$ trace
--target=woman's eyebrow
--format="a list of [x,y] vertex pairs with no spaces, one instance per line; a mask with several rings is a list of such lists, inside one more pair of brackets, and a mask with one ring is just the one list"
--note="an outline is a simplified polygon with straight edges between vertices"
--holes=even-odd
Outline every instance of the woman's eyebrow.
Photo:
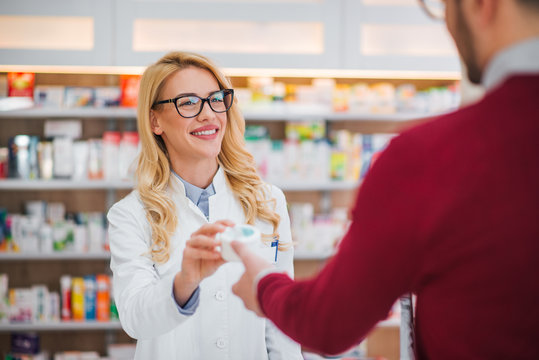
[[[194,93],[190,92],[192,93],[180,93],[175,96],[175,98],[182,96],[197,96],[202,98],[204,96],[197,95],[199,94]],[[220,89],[216,89],[218,90],[209,91],[206,96],[209,96],[214,93],[220,91]]]
[[180,93],[178,94],[174,97],[187,96],[198,96],[197,94],[193,93]]

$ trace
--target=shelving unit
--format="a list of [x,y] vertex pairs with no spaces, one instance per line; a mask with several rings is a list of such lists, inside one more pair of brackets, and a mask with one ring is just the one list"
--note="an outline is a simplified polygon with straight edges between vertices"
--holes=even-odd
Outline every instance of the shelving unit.
[[[393,81],[394,85],[411,81],[425,88],[458,79],[460,72],[457,54],[442,23],[434,23],[424,16],[420,8],[401,1],[381,3],[374,1],[339,0],[288,2],[284,12],[282,2],[253,4],[248,2],[222,1],[208,9],[196,2],[173,2],[162,0],[147,2],[135,0],[52,2],[45,9],[38,0],[2,2],[2,14],[27,24],[5,34],[7,46],[0,49],[2,72],[36,71],[36,85],[87,86],[118,86],[118,74],[140,74],[145,66],[155,61],[170,49],[181,49],[187,45],[170,34],[181,32],[182,21],[195,22],[203,29],[218,28],[236,38],[240,35],[243,40],[225,48],[217,38],[205,36],[203,31],[193,31],[191,50],[209,56],[231,76],[234,87],[246,87],[246,76],[286,77],[290,83],[304,85],[308,78],[333,78],[349,85],[358,80],[368,83],[381,80]],[[24,201],[39,200],[65,203],[68,211],[105,211],[115,200],[130,192],[132,182],[44,180],[0,180],[0,205],[12,212],[21,212]],[[248,122],[268,125],[271,133],[282,133],[284,121],[320,120],[326,122],[327,129],[348,129],[361,133],[391,132],[412,120],[434,115],[419,113],[394,114],[336,113],[312,104],[308,106],[291,106],[280,104],[275,107],[245,107],[244,116]],[[6,146],[10,134],[39,135],[44,119],[82,119],[84,137],[99,137],[111,123],[126,124],[136,118],[136,108],[85,108],[65,109],[33,108],[0,113],[0,146]],[[14,276],[14,287],[43,281],[57,287],[59,273],[103,271],[109,254],[0,254],[0,272],[23,274]],[[285,191],[288,202],[313,202],[322,213],[333,205],[346,207],[352,200],[357,183],[317,181],[274,183]],[[69,338],[69,350],[96,349],[103,344],[104,333],[124,334],[116,328],[98,330],[80,337],[73,334],[86,329],[87,322],[53,331],[58,337],[45,345],[59,348]],[[314,273],[330,255],[297,252],[296,275]],[[164,37],[140,37],[136,27],[145,25],[154,32],[163,33]],[[8,348],[5,332],[19,329],[9,326],[0,337],[0,349]],[[79,36],[73,41],[63,39],[62,34],[75,31]],[[21,325],[21,331],[49,331],[49,328],[25,328]],[[37,40],[28,29],[37,27],[41,30]],[[386,328],[383,321],[379,326],[382,330],[395,331],[392,327]],[[399,357],[383,354],[391,360]],[[48,21],[55,26],[43,26]],[[169,31],[172,24],[177,31]],[[10,46],[14,40],[19,46]],[[415,36],[419,32],[428,36]]]
[[[121,330],[121,325],[119,321],[101,322],[91,321],[79,322],[69,321],[71,322],[37,323],[24,323],[0,324],[0,332],[25,331],[81,331],[104,330]],[[380,328],[398,328],[400,325],[400,319],[390,319],[379,322],[376,326]]]
[[37,179],[33,180],[13,179],[2,179],[0,182],[0,190],[81,190],[90,189],[99,190],[115,189],[122,190],[128,190],[133,188],[133,183],[128,181],[87,180],[65,180],[57,179],[47,180]]
[[[405,113],[390,113],[386,114],[380,113],[335,112],[322,108],[317,109],[315,105],[311,106],[303,106],[289,105],[285,103],[271,106],[264,106],[259,109],[253,108],[244,109],[242,112],[246,121],[264,121],[271,122],[294,121],[312,120],[329,121],[375,121],[402,122],[424,118],[438,115],[443,113],[419,113],[415,112]],[[0,111],[0,119],[63,119],[84,118],[100,120],[117,119],[136,119],[136,109],[132,108],[117,107],[101,108],[86,107],[80,108],[35,108],[5,111]]]
[[110,253],[106,252],[97,252],[79,253],[69,252],[65,252],[43,253],[36,252],[34,253],[4,253],[0,252],[0,261],[33,261],[37,260],[42,261],[67,261],[78,260],[76,261],[85,260],[110,260]]
[[[96,211],[105,212],[115,201],[128,193],[134,186],[133,181],[79,180],[64,180],[60,179],[44,180],[0,179],[0,205],[19,209],[24,201],[40,199],[65,202],[67,211]],[[361,133],[391,132],[416,120],[433,116],[438,114],[411,113],[375,114],[343,112],[332,112],[317,106],[299,106],[282,103],[273,106],[248,106],[243,109],[243,114],[248,124],[261,124],[268,127],[271,135],[283,136],[285,122],[304,121],[324,121],[327,129],[347,129]],[[109,253],[48,253],[0,253],[0,272],[13,273],[26,273],[29,277],[15,276],[13,286],[25,286],[29,284],[46,283],[54,290],[62,273],[82,274],[106,271],[110,257]],[[136,119],[136,108],[32,108],[0,112],[0,141],[7,141],[7,137],[14,132],[40,135],[44,120],[80,119],[83,123],[83,137],[98,137],[110,123],[120,126]],[[77,344],[75,348],[64,348],[63,339],[69,337],[78,341],[77,333],[82,331],[92,337],[88,346],[103,353],[106,344],[116,341],[130,342],[130,338],[122,331],[119,322],[59,322],[53,323],[19,324],[0,324],[0,348],[8,347],[8,333],[19,331],[33,331],[41,333],[53,351],[81,349],[86,345]],[[271,181],[284,191],[289,202],[313,202],[316,212],[323,212],[333,205],[348,206],[359,183],[352,181],[327,181],[309,179],[305,181]],[[296,278],[308,276],[319,270],[332,254],[328,253],[294,251]],[[394,336],[400,324],[399,319],[388,319],[377,324],[375,332],[389,332]],[[87,79],[84,86],[98,85]]]
[[[33,253],[28,253],[0,252],[0,261],[67,261],[71,261],[75,260],[80,261],[89,260],[87,261],[98,260],[102,260],[106,261],[110,260],[110,253],[105,252],[87,253],[60,252],[50,253],[41,253],[37,252]],[[333,254],[325,253],[303,252],[295,252],[294,257],[295,260],[326,260]]]
[[[61,180],[57,179],[49,180],[43,180],[39,179],[33,180],[11,179],[2,179],[0,182],[0,190],[79,190],[90,189],[105,190],[110,189],[125,190],[129,190],[133,189],[134,183],[130,181],[84,180]],[[314,181],[300,182],[294,182],[272,183],[285,191],[322,191],[345,190],[352,190],[357,186],[357,182],[345,181]]]
[[29,331],[84,331],[107,330],[121,330],[121,325],[119,321],[100,322],[94,321],[85,321],[77,322],[73,321],[65,322],[34,323],[22,323],[0,324],[0,332]]

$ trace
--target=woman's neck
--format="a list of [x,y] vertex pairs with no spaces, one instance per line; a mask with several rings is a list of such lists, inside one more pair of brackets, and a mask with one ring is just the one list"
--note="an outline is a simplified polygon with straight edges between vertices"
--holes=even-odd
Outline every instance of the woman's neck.
[[219,167],[217,161],[210,161],[206,162],[198,162],[194,164],[187,164],[183,163],[171,164],[172,169],[183,179],[189,183],[200,188],[204,189],[209,186],[212,182],[215,175]]

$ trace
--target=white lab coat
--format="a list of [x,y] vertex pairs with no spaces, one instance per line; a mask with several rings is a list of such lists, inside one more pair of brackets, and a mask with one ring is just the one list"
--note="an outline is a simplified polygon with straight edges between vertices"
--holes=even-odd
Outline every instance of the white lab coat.
[[[281,359],[285,360],[302,359],[299,345],[281,333],[269,320],[260,318],[246,309],[240,299],[232,294],[231,287],[239,278],[244,270],[243,264],[237,262],[224,264],[211,276],[203,280],[200,285],[200,301],[195,313],[190,316],[179,313],[172,295],[173,276],[181,269],[182,256],[186,241],[194,231],[208,221],[197,206],[186,197],[183,183],[171,174],[168,190],[177,208],[178,228],[171,238],[170,261],[160,265],[154,263],[147,255],[150,242],[150,228],[138,192],[134,191],[113,206],[108,213],[111,256],[111,267],[113,274],[113,293],[119,313],[121,324],[126,333],[137,340],[136,359],[154,359],[211,360],[215,359],[246,360]],[[216,194],[209,198],[209,223],[228,218],[238,224],[246,222],[240,203],[227,184],[223,170],[219,169],[213,180]],[[278,231],[281,243],[291,243],[290,225],[284,194],[276,186],[271,186],[271,196],[276,199],[276,210],[281,219]],[[276,266],[293,276],[293,249],[283,252],[279,251]],[[272,233],[272,225],[258,220],[255,225],[264,233]],[[261,250],[267,256],[269,251]]]

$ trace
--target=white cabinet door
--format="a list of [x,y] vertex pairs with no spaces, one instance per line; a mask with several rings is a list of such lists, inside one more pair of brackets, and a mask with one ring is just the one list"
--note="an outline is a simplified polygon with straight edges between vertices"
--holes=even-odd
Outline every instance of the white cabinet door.
[[116,35],[116,65],[145,66],[155,61],[169,51],[177,50],[192,51],[206,55],[223,67],[244,68],[339,68],[342,41],[341,26],[341,0],[250,0],[201,0],[197,1],[177,0],[117,0],[115,13]]
[[15,0],[15,1],[0,1],[0,64],[9,65],[112,65],[112,18],[113,2],[108,0],[78,0],[74,1],[62,0]]
[[438,72],[449,72],[458,73],[461,69],[456,49],[443,21],[436,21],[429,18],[419,6],[417,0],[345,0],[344,9],[346,27],[344,43],[344,67],[350,69],[373,70]]

